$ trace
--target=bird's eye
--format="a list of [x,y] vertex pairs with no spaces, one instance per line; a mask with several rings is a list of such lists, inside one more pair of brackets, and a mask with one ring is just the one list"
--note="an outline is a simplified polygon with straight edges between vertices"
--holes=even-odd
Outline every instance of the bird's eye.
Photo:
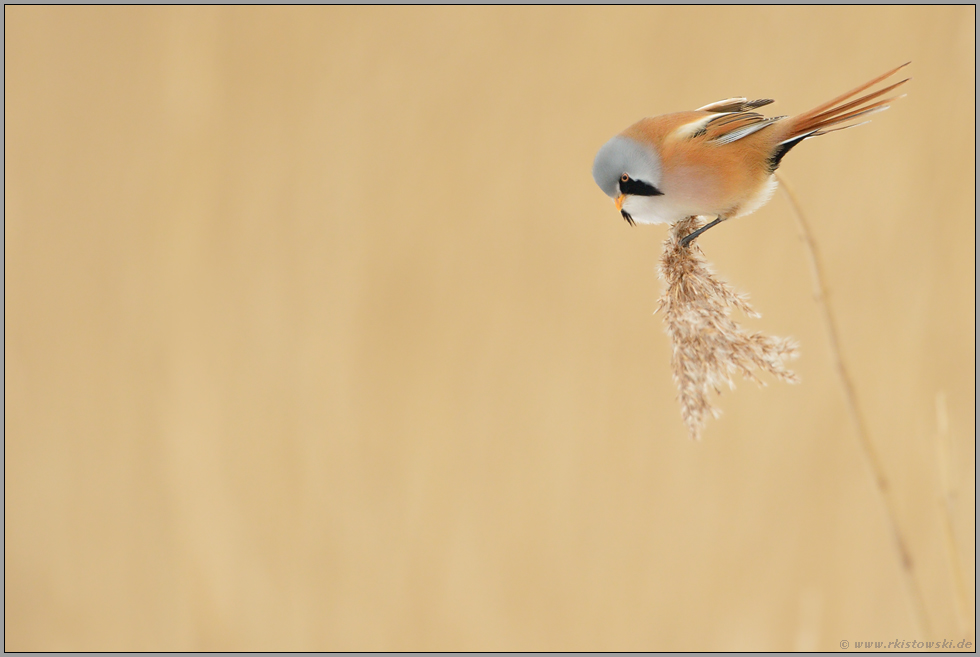
[[621,182],[628,182],[630,179],[628,174],[624,173],[621,177]]

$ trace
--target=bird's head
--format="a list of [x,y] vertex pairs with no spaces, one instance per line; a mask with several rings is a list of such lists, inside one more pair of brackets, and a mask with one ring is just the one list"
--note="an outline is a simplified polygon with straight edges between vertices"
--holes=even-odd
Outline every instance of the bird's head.
[[620,134],[607,142],[599,151],[595,159],[592,172],[595,182],[605,194],[614,200],[617,209],[629,223],[660,223],[664,221],[661,198],[664,194],[660,186],[662,182],[662,170],[661,159],[654,147]]

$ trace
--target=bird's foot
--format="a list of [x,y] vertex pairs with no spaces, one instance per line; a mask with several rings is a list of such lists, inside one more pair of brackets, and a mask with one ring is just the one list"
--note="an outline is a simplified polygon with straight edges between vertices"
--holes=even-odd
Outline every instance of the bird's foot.
[[687,248],[691,242],[704,232],[722,221],[720,217],[682,238],[680,241],[681,247]]

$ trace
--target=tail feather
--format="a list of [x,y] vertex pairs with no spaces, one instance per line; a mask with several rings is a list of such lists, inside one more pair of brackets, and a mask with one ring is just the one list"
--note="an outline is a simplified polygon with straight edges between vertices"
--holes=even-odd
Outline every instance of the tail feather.
[[[806,135],[805,137],[822,135],[863,125],[870,123],[870,119],[859,123],[835,127],[827,130],[821,130],[817,132]],[[884,107],[874,111],[883,111],[884,109],[888,109],[888,105]]]
[[873,102],[881,96],[909,81],[907,78],[889,86],[852,100],[853,97],[889,77],[909,64],[906,63],[832,100],[793,118],[785,137],[786,142],[804,136],[814,136],[826,133],[824,129],[875,111],[881,111],[888,108],[887,104],[895,99],[895,97]]
[[861,116],[879,111],[884,111],[890,107],[889,103],[895,100],[896,96],[861,108],[847,113],[838,115],[818,122],[814,127],[822,132],[824,128],[830,127],[852,119]]
[[[843,105],[840,105],[812,117],[811,120],[823,120],[852,109],[881,96],[895,89],[911,79],[907,78],[896,83]],[[888,100],[894,100],[894,98]]]

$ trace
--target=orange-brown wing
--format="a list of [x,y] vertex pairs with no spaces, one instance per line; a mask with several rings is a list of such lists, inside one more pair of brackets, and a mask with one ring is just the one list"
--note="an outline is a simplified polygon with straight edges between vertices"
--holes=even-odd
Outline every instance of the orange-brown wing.
[[748,111],[773,103],[774,99],[760,99],[749,101],[743,97],[736,97],[714,102],[704,106],[695,111],[721,112],[723,113]]
[[734,142],[764,129],[787,117],[784,116],[767,118],[755,112],[741,109],[722,111],[715,110],[736,107],[755,107],[773,102],[769,99],[747,102],[742,99],[730,99],[707,106],[707,110],[703,109],[696,111],[702,115],[674,129],[673,137],[683,139],[702,139],[706,142],[722,145]]
[[708,123],[705,127],[705,140],[721,145],[731,143],[769,127],[787,117],[781,116],[767,118],[755,112],[747,111],[724,115],[715,120]]

